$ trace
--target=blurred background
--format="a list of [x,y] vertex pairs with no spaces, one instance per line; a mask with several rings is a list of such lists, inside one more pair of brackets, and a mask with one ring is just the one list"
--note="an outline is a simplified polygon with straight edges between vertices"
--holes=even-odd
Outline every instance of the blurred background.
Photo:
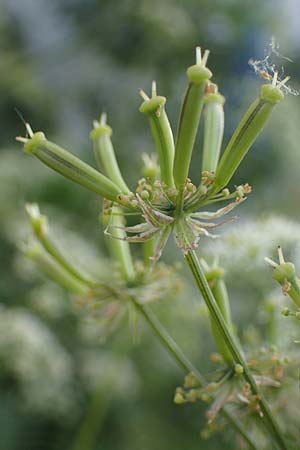
[[[119,161],[129,185],[134,188],[142,163],[140,154],[155,151],[146,119],[139,112],[139,88],[149,92],[151,80],[157,79],[159,94],[167,96],[167,110],[175,130],[186,81],[185,69],[194,62],[195,45],[210,49],[209,66],[225,98],[226,142],[244,111],[259,92],[261,82],[248,65],[249,58],[261,59],[273,34],[280,44],[280,52],[292,59],[294,63],[285,62],[285,72],[292,76],[291,85],[299,89],[300,53],[299,0],[244,0],[133,1],[129,0],[1,0],[0,5],[0,336],[0,450],[59,450],[200,449],[235,448],[234,433],[217,435],[207,442],[201,439],[201,430],[205,424],[204,407],[200,405],[177,407],[172,401],[175,387],[182,384],[183,375],[160,346],[141,319],[135,333],[125,319],[113,335],[107,336],[95,320],[76,308],[64,291],[40,275],[34,266],[23,258],[20,249],[29,229],[24,210],[24,202],[38,202],[43,213],[48,214],[56,238],[72,256],[104,275],[108,257],[98,219],[100,204],[96,196],[65,180],[22,152],[21,146],[13,138],[24,133],[24,127],[14,108],[19,110],[35,131],[43,130],[49,139],[67,148],[86,161],[94,165],[89,134],[93,121],[104,110],[114,131],[113,140]],[[202,239],[201,252],[207,255],[218,254],[222,265],[227,269],[227,280],[232,300],[233,314],[242,336],[250,342],[263,341],[267,335],[269,304],[282,300],[279,289],[274,291],[269,268],[263,262],[264,256],[274,257],[279,242],[296,263],[300,263],[299,188],[300,166],[300,118],[299,97],[289,95],[275,112],[270,124],[245,160],[232,184],[250,182],[254,189],[248,200],[239,210],[240,218],[236,225],[222,229],[223,239],[212,243]],[[177,298],[167,298],[155,307],[161,319],[194,362],[205,372],[213,370],[208,354],[215,351],[206,314],[195,292],[188,274],[181,270],[183,288]],[[200,174],[202,134],[200,129],[192,167],[192,179],[198,181]],[[181,261],[182,257],[172,241],[164,257],[165,261]],[[279,305],[276,311],[281,331],[282,320]]]

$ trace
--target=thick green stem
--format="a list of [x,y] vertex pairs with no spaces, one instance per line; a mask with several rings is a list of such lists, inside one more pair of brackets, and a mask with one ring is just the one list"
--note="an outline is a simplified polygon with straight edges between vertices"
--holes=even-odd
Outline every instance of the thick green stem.
[[[161,343],[181,368],[186,372],[192,372],[195,376],[201,386],[205,386],[207,383],[204,377],[195,367],[192,363],[186,356],[182,350],[169,334],[153,312],[148,306],[139,304],[135,298],[132,298],[132,300],[138,310],[143,316]],[[252,450],[259,450],[255,443],[252,440],[247,431],[235,416],[225,407],[221,410],[223,415],[237,432],[241,435]]]
[[255,381],[244,357],[235,341],[233,336],[226,323],[214,297],[207,281],[203,270],[195,252],[191,251],[186,254],[185,258],[194,277],[196,283],[204,299],[212,318],[219,330],[235,362],[242,366],[245,379],[250,385],[253,393],[258,397],[261,410],[266,424],[271,432],[278,449],[283,450],[289,450],[284,438],[264,396],[258,387]]

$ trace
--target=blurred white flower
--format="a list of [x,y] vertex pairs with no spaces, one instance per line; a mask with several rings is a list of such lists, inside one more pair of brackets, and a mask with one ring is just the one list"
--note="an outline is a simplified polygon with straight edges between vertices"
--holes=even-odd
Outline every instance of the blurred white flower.
[[74,412],[74,393],[72,389],[72,362],[70,356],[43,322],[25,309],[18,308],[2,309],[0,311],[0,357],[4,372],[13,377],[18,384],[24,407],[36,412],[48,415],[68,415],[70,411]]
[[226,272],[230,275],[234,275],[238,274],[242,277],[244,272],[246,277],[251,273],[257,273],[262,269],[268,269],[264,259],[267,256],[272,257],[276,255],[278,244],[283,248],[288,260],[292,260],[298,268],[300,264],[300,224],[284,217],[276,216],[271,216],[267,218],[255,220],[247,218],[246,222],[240,221],[231,226],[229,231],[224,233],[222,238],[209,243],[209,245],[206,249],[206,253],[210,253],[219,257],[221,266],[226,268]]
[[53,283],[46,283],[42,285],[37,287],[30,292],[30,297],[29,306],[32,310],[40,315],[46,319],[50,319],[54,320],[59,319],[67,315],[72,307],[69,303],[65,301],[64,294],[61,288],[57,286]]
[[122,397],[126,400],[137,395],[140,385],[140,380],[132,362],[124,356],[119,357],[108,352],[100,352],[97,350],[89,350],[91,351],[86,351],[81,354],[81,374],[88,389],[93,392],[96,390],[110,391],[111,394],[119,398]]

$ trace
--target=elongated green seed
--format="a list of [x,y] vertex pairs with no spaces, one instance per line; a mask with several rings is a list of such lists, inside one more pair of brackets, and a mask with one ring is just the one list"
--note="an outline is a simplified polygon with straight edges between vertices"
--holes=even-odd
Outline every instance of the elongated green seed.
[[84,294],[88,289],[86,285],[82,283],[77,279],[73,276],[56,261],[45,253],[42,249],[38,244],[32,244],[34,245],[29,245],[25,253],[26,256],[35,261],[39,268],[43,273],[49,277],[56,283],[61,286],[68,291],[74,294]]
[[[209,267],[205,261],[201,261],[205,270],[205,276],[207,280],[210,284],[212,292],[217,303],[230,331],[234,334],[234,329],[232,321],[231,314],[228,292],[227,291],[226,285],[223,279],[224,275],[224,270],[219,267]],[[215,324],[213,320],[211,320],[211,325],[214,337],[219,350],[224,359],[229,365],[233,365],[233,359],[231,354],[228,350],[223,338],[220,333],[218,328]]]
[[118,202],[118,196],[121,192],[119,187],[109,179],[87,164],[82,161],[78,158],[55,144],[47,140],[43,132],[36,132],[25,144],[25,151],[34,155],[45,164],[57,172],[77,183],[107,199]]
[[172,130],[165,110],[166,97],[156,95],[156,86],[152,90],[152,99],[148,98],[141,90],[141,95],[143,96],[144,100],[140,107],[141,112],[147,115],[152,133],[155,143],[158,155],[161,172],[161,179],[168,187],[175,187],[173,176],[174,150],[174,142]]
[[204,92],[208,81],[212,75],[211,71],[205,67],[205,62],[203,63],[200,58],[196,65],[189,67],[187,71],[189,82],[184,98],[181,111],[178,128],[175,150],[174,172],[174,179],[177,190],[182,191],[187,179],[193,149],[204,100]]
[[26,204],[26,210],[29,216],[32,228],[35,235],[44,249],[57,263],[61,265],[63,269],[67,271],[70,275],[79,281],[88,286],[93,286],[95,283],[80,270],[77,269],[64,255],[54,242],[50,239],[48,229],[48,221],[45,215],[40,214],[39,208],[37,204]]
[[[221,311],[230,331],[234,334],[233,326],[232,322],[228,295],[226,287],[224,280],[218,279],[212,287],[212,291],[218,305]],[[211,325],[214,336],[220,352],[225,360],[228,364],[233,364],[233,359],[231,354],[228,350],[223,338],[220,333],[218,328],[213,320],[211,320]]]
[[123,194],[128,194],[130,191],[123,178],[117,161],[111,139],[112,131],[111,127],[106,124],[106,117],[104,113],[101,117],[99,122],[95,121],[93,130],[90,135],[94,143],[94,153],[96,161],[98,168],[104,172],[106,176],[110,179],[119,187]]
[[239,124],[228,144],[217,168],[214,186],[212,193],[219,191],[227,185],[236,171],[241,162],[256,139],[266,125],[276,104],[283,100],[284,95],[279,86],[268,84],[262,86],[261,93],[259,97],[253,102]]
[[275,268],[273,274],[273,279],[277,281],[282,287],[284,293],[288,295],[294,302],[297,307],[300,307],[300,279],[296,276],[296,272],[294,264],[290,262],[282,263]]
[[125,233],[122,229],[125,225],[125,221],[122,212],[121,208],[114,206],[110,217],[104,217],[102,218],[104,222],[109,220],[109,224],[112,229],[112,234],[114,237],[110,236],[109,235],[107,239],[109,250],[113,259],[119,263],[122,274],[126,282],[130,284],[134,281],[135,275],[135,270],[132,258],[131,251],[130,247],[128,242],[122,239]]
[[224,111],[223,107],[225,100],[223,96],[216,92],[208,94],[205,98],[204,119],[204,139],[203,150],[202,171],[215,172],[219,159],[224,129]]
[[285,295],[289,295],[299,309],[300,305],[300,279],[296,275],[296,270],[294,264],[291,262],[287,262],[285,261],[281,247],[279,245],[278,250],[279,264],[278,264],[269,258],[265,258],[265,261],[269,264],[274,268],[273,279],[277,281],[282,287],[282,290]]

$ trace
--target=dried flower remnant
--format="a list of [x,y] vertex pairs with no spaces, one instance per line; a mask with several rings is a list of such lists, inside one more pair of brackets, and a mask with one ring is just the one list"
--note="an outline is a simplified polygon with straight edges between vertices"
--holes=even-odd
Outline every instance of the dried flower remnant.
[[67,418],[76,413],[76,393],[72,387],[74,382],[71,356],[61,344],[55,335],[42,320],[25,309],[16,307],[6,308],[0,307],[0,324],[2,332],[0,338],[0,347],[1,369],[3,373],[11,374],[14,380],[18,382],[18,387],[22,400],[22,407],[38,414],[45,414],[56,419],[58,417]]
[[[192,372],[185,377],[183,386],[176,389],[174,398],[174,402],[178,404],[193,403],[200,401],[210,404],[207,414],[208,425],[210,425],[219,419],[219,413],[221,409],[226,404],[230,405],[244,417],[254,414],[262,415],[262,413],[257,395],[253,394],[249,385],[243,378],[243,367],[237,363],[232,369],[224,368],[224,360],[221,355],[213,354],[213,361],[222,366],[210,375],[210,382],[204,387],[200,386]],[[279,355],[276,348],[262,349],[262,350],[249,355],[248,364],[255,372],[254,376],[257,384],[265,388],[280,388],[286,362],[286,358]]]
[[251,58],[248,62],[250,66],[255,72],[258,75],[263,79],[269,81],[277,86],[279,86],[285,94],[289,94],[297,96],[300,93],[297,90],[286,84],[290,80],[290,76],[284,76],[285,71],[282,62],[285,61],[290,63],[294,62],[291,59],[279,53],[279,45],[276,41],[274,37],[272,37],[265,51],[265,57],[261,60],[255,60]]
[[[41,214],[37,204],[26,204],[26,210],[29,216],[35,240],[29,241],[24,251],[29,258],[36,262],[40,270],[59,285],[73,294],[75,306],[83,312],[88,313],[98,320],[102,326],[103,332],[107,335],[114,331],[126,313],[131,317],[137,313],[132,305],[132,300],[140,305],[145,305],[173,295],[180,289],[181,285],[178,274],[178,266],[168,266],[163,263],[157,264],[150,272],[143,263],[137,261],[132,267],[128,267],[126,257],[131,256],[125,253],[123,264],[113,266],[108,279],[103,276],[92,278],[88,275],[82,273],[82,269],[75,266],[71,258],[66,258],[64,254],[49,237],[50,232],[47,217]],[[120,223],[119,211],[115,209],[110,213],[110,219],[115,223]],[[119,242],[112,240],[111,244],[126,251],[128,243],[123,241]],[[121,267],[126,264],[126,271]],[[118,261],[116,253],[114,260]]]

